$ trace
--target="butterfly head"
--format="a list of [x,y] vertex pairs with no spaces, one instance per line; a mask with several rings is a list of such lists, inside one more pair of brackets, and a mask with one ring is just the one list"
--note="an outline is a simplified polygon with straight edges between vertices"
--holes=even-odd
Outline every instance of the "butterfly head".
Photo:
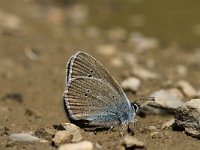
[[139,109],[139,104],[133,103],[131,103],[131,106],[135,113],[137,113]]

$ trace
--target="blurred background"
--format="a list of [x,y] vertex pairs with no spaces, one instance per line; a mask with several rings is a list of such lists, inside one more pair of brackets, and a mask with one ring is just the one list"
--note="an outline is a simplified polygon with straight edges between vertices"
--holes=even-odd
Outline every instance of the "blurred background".
[[38,129],[38,128],[66,121],[66,118],[62,109],[62,96],[65,84],[65,66],[70,56],[79,50],[84,51],[92,55],[102,63],[120,83],[126,78],[133,75],[138,77],[141,81],[140,89],[136,93],[126,92],[131,100],[141,96],[146,96],[158,89],[169,86],[174,87],[177,80],[185,80],[192,84],[198,91],[200,87],[199,73],[200,69],[200,15],[199,10],[200,2],[196,0],[187,1],[169,0],[165,1],[155,0],[83,0],[8,0],[0,0],[0,120],[2,125],[15,131],[28,131]]

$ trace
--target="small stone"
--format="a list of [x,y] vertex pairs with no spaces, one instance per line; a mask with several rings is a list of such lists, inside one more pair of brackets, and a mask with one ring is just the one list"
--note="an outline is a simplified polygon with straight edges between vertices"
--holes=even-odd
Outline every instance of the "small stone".
[[16,16],[13,14],[8,13],[1,10],[0,11],[0,29],[5,29],[3,30],[8,32],[13,31],[18,31],[20,28],[22,24],[21,19],[17,16]]
[[150,131],[156,131],[158,129],[154,126],[149,126],[146,128]]
[[132,71],[133,74],[140,78],[144,80],[155,79],[159,78],[159,75],[156,73],[140,67],[134,67],[134,69]]
[[179,99],[183,99],[184,97],[180,90],[176,88],[173,88],[166,90],[172,95]]
[[166,129],[172,127],[172,126],[175,122],[175,119],[173,119],[167,122],[162,125],[161,129]]
[[192,137],[200,138],[200,99],[193,99],[185,103],[180,107],[177,109],[177,113],[175,117],[175,124],[181,128],[184,128],[186,133],[189,135],[194,136]]
[[186,96],[191,97],[196,97],[197,95],[197,91],[196,90],[191,84],[184,80],[182,80],[178,82],[177,85],[182,91]]
[[127,32],[124,28],[118,27],[112,29],[108,31],[107,32],[107,37],[108,37],[110,41],[115,42],[124,41],[125,40],[127,36]]
[[143,148],[144,146],[144,142],[139,140],[135,137],[128,135],[126,135],[123,140],[122,144],[125,145],[126,148],[134,147],[135,148]]
[[178,65],[176,68],[177,73],[181,76],[186,76],[187,74],[187,68],[183,65]]
[[120,67],[123,66],[123,62],[121,58],[119,57],[114,57],[116,58],[112,58],[111,61],[111,65],[116,67]]
[[137,92],[139,87],[141,83],[139,79],[138,78],[130,77],[128,78],[121,83],[122,88],[125,90],[129,90],[133,92]]
[[124,62],[132,67],[135,67],[137,65],[138,61],[137,57],[132,53],[128,52],[124,52],[122,53],[123,52],[119,53],[120,56]]
[[128,41],[128,45],[132,46],[136,52],[140,52],[138,53],[144,52],[148,50],[155,49],[159,47],[159,43],[158,40],[150,37],[146,37],[142,35],[143,34],[136,32],[132,32],[134,33],[131,33]]
[[10,140],[14,141],[18,141],[31,142],[46,142],[48,141],[39,138],[28,133],[14,133],[15,134],[11,134],[9,137]]
[[77,143],[65,144],[60,146],[58,150],[93,150],[93,144],[89,141],[84,141]]
[[64,144],[71,141],[72,137],[72,136],[73,135],[69,134],[70,133],[64,130],[60,130],[62,131],[57,131],[53,139],[53,141],[56,147],[57,146],[61,146],[59,145]]
[[162,114],[170,113],[174,113],[177,107],[181,106],[183,103],[180,99],[173,94],[169,90],[165,90],[161,89],[161,90],[155,92],[150,95],[150,97],[155,97],[155,101],[148,101],[141,105],[141,112],[147,113]]
[[83,138],[83,136],[81,134],[81,128],[80,128],[77,126],[71,123],[62,123],[63,128],[70,134],[73,136],[71,142],[78,142],[82,140]]
[[96,51],[100,54],[106,56],[111,56],[115,54],[117,50],[117,48],[112,44],[104,44],[106,45],[101,45],[97,46]]
[[33,61],[34,61],[38,60],[39,56],[39,53],[34,49],[30,48],[26,48],[25,50],[25,54],[27,57],[28,58]]

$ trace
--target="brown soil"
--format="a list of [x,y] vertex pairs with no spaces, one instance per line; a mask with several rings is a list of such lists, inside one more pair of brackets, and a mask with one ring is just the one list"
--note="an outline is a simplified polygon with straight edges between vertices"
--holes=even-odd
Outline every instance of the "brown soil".
[[[133,53],[136,57],[140,65],[147,68],[147,60],[152,60],[156,63],[152,70],[159,73],[161,77],[159,79],[142,81],[142,85],[137,93],[126,92],[130,100],[147,96],[156,90],[163,88],[167,80],[171,80],[172,84],[168,87],[175,87],[176,81],[183,79],[191,83],[196,89],[200,88],[199,72],[200,68],[200,64],[195,55],[198,52],[194,46],[185,38],[179,43],[169,36],[163,39],[163,33],[168,31],[162,31],[159,35],[156,30],[149,32],[146,27],[136,27],[126,26],[124,21],[128,16],[125,8],[126,4],[122,7],[113,1],[109,2],[107,1],[99,2],[95,5],[93,1],[87,1],[83,4],[90,10],[82,22],[76,22],[77,20],[69,17],[71,7],[80,3],[79,1],[72,2],[65,0],[53,1],[21,0],[12,0],[8,1],[0,0],[0,11],[4,12],[5,18],[10,18],[10,14],[15,16],[20,20],[19,24],[12,20],[15,27],[7,27],[5,20],[0,20],[0,121],[0,149],[27,149],[31,150],[36,149],[57,149],[50,144],[38,143],[9,143],[8,138],[9,134],[19,132],[33,132],[41,128],[46,128],[60,123],[67,122],[63,109],[62,102],[62,98],[65,82],[65,67],[69,57],[78,50],[82,50],[92,55],[100,61],[106,67],[119,83],[124,79],[124,72],[130,71],[130,65],[125,64],[121,67],[115,67],[109,62],[114,56],[104,56],[96,52],[96,46],[106,43],[112,43],[118,48],[117,52],[126,53]],[[184,132],[176,131],[172,131],[172,129],[161,130],[161,125],[174,117],[169,115],[164,116],[152,115],[148,115],[144,118],[137,116],[138,124],[135,128],[134,135],[145,143],[145,149],[153,150],[154,149],[172,149],[191,150],[200,148],[200,143],[198,139],[187,136]],[[125,41],[113,42],[107,38],[106,31],[120,25],[129,31],[139,31],[148,34],[153,37],[157,37],[160,44],[158,48],[141,53],[137,53],[127,45]],[[83,132],[84,139],[100,144],[103,149],[117,149],[122,139],[119,131],[102,131],[97,133],[91,132]],[[92,26],[97,27],[100,33],[98,37],[92,38],[87,36],[88,28]],[[182,65],[186,67],[189,72],[184,76],[178,75],[176,69],[178,65]],[[158,134],[152,136],[150,131],[146,129],[152,125],[158,128]],[[111,21],[107,23],[106,21],[112,19],[112,15],[117,20],[116,12],[119,16],[118,21]],[[132,9],[127,5],[127,11]],[[130,13],[136,14],[139,12],[135,11]],[[139,5],[135,0],[134,5]],[[185,101],[190,99],[185,96]],[[182,37],[178,37],[179,42]],[[178,32],[173,34],[178,35]]]

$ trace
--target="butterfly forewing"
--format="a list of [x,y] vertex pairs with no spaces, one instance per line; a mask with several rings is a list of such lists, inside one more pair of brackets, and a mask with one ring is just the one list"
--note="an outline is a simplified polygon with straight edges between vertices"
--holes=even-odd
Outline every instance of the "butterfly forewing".
[[67,72],[67,83],[70,84],[72,79],[74,78],[83,77],[93,77],[99,79],[100,79],[109,83],[113,83],[111,85],[117,90],[120,95],[124,95],[126,98],[126,96],[121,88],[118,84],[109,73],[101,64],[99,64],[101,63],[91,56],[85,53],[81,52],[77,52],[70,60],[67,67],[68,71]]

